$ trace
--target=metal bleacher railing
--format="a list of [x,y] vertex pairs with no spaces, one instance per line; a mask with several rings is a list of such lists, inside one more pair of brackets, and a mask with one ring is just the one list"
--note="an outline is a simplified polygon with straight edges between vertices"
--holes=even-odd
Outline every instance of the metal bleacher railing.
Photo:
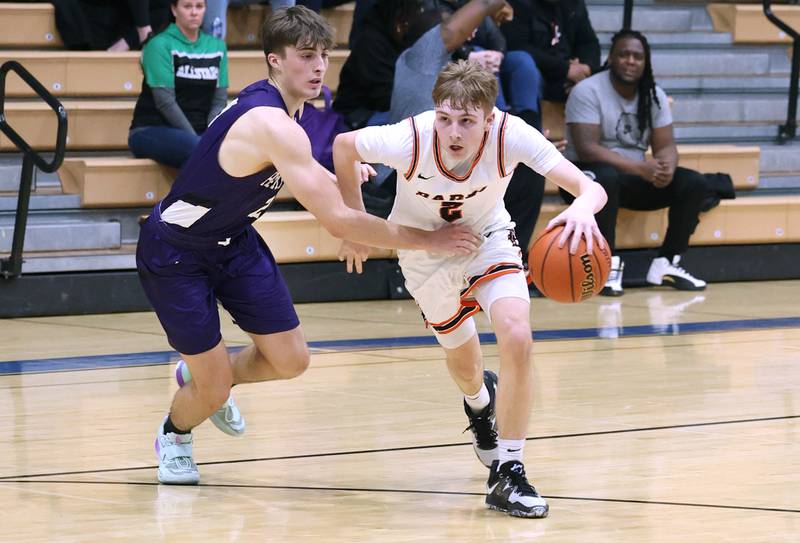
[[[786,124],[779,126],[778,137],[778,143],[784,143],[795,138],[796,134],[797,122],[798,79],[800,75],[800,33],[785,22],[776,16],[772,10],[772,0],[763,0],[763,10],[766,17],[777,27],[793,39],[792,54],[792,61]],[[792,0],[788,3],[798,5],[798,0]]]
[[[23,158],[11,253],[8,258],[0,259],[0,276],[4,279],[12,279],[20,275],[23,261],[23,250],[34,172],[34,165],[46,173],[54,173],[60,166],[64,157],[67,133],[67,112],[61,103],[31,74],[18,62],[11,60],[0,66],[0,130],[23,154]],[[6,78],[10,70],[14,72],[44,100],[55,112],[58,124],[55,151],[52,159],[49,163],[36,151],[8,124],[5,113]]]

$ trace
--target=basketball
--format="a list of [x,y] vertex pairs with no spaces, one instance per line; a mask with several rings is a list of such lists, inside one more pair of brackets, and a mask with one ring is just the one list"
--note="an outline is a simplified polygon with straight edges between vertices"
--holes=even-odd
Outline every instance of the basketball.
[[568,303],[582,302],[601,291],[608,277],[611,266],[611,255],[607,244],[601,249],[595,239],[592,254],[588,253],[585,239],[581,238],[576,254],[569,254],[569,239],[562,249],[558,247],[558,240],[564,228],[562,224],[539,235],[534,242],[529,253],[529,270],[533,282],[543,295],[557,302]]

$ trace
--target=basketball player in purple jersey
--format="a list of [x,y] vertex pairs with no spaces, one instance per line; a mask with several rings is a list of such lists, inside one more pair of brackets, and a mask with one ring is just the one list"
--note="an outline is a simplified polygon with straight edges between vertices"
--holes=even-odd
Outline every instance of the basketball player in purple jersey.
[[[331,28],[318,14],[300,6],[276,11],[265,23],[262,34],[270,78],[250,85],[209,126],[166,197],[155,208],[142,227],[137,252],[137,265],[142,285],[159,318],[170,343],[183,357],[177,373],[180,387],[173,400],[170,412],[158,429],[155,447],[159,462],[158,481],[168,484],[197,484],[200,476],[192,455],[192,429],[210,417],[216,426],[230,435],[241,435],[245,425],[229,393],[234,384],[293,378],[303,373],[309,363],[309,352],[289,294],[271,252],[250,224],[264,213],[285,181],[295,196],[334,236],[373,246],[418,249],[447,254],[469,254],[477,249],[481,240],[464,227],[450,227],[429,231],[395,225],[345,206],[330,173],[312,159],[309,137],[298,124],[305,101],[318,97],[328,62],[327,50],[333,43]],[[217,300],[230,312],[238,326],[250,335],[254,343],[231,358],[221,338]]]

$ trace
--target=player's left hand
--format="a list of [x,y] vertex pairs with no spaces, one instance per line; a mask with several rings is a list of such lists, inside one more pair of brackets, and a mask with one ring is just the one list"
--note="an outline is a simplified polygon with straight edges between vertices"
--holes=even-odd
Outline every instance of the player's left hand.
[[605,247],[604,239],[596,223],[593,213],[582,206],[577,206],[573,204],[549,222],[546,229],[549,230],[563,223],[564,229],[558,241],[559,248],[563,248],[567,241],[571,237],[569,252],[574,255],[577,251],[581,236],[586,239],[587,252],[591,254],[593,250],[593,239],[596,239],[599,247]]
[[344,240],[339,250],[338,255],[340,261],[346,261],[346,268],[348,273],[352,273],[354,268],[359,275],[363,272],[363,262],[367,261],[370,253],[370,247],[368,246],[345,240]]

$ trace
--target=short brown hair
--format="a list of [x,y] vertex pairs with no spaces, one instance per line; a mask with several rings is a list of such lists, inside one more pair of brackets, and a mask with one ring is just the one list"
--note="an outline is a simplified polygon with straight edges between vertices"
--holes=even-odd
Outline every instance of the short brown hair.
[[434,104],[438,106],[448,100],[452,108],[465,110],[478,106],[488,113],[494,107],[498,93],[498,85],[495,75],[478,64],[464,60],[449,63],[438,75],[432,94]]
[[291,46],[301,48],[321,46],[324,50],[332,48],[334,43],[333,30],[329,23],[321,16],[315,12],[303,6],[294,6],[288,8],[275,10],[265,21],[261,30],[263,48],[265,56],[271,53],[275,53],[283,56],[285,46]]

